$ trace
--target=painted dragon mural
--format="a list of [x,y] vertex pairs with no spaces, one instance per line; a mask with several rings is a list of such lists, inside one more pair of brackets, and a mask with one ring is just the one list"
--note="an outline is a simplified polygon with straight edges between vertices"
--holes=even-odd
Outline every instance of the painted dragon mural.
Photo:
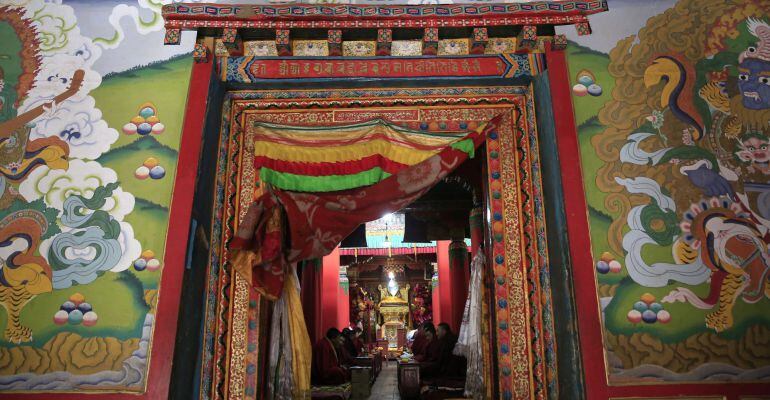
[[[770,377],[770,357],[761,339],[770,331],[770,253],[770,138],[770,6],[758,0],[701,3],[692,0],[680,0],[664,13],[651,17],[638,34],[619,40],[608,56],[607,71],[590,71],[600,81],[614,80],[614,88],[594,117],[584,121],[578,131],[582,142],[584,171],[589,171],[585,181],[609,368],[610,382],[633,382],[638,378],[682,381],[708,379],[753,379]],[[596,107],[588,101],[602,101],[575,97],[578,115],[581,107]],[[581,69],[587,62],[575,56],[569,67]],[[727,348],[738,345],[748,350],[731,354]],[[652,345],[660,351],[643,350]]]

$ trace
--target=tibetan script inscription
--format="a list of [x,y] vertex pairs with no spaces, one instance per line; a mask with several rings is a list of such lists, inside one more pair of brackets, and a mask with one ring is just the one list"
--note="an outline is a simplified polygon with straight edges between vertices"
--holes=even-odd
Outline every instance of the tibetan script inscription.
[[318,59],[309,58],[269,59],[249,57],[237,57],[223,58],[221,67],[224,80],[238,82],[252,82],[262,80],[285,79],[371,78],[406,78],[429,77],[501,77],[511,70],[511,64],[496,56],[476,57],[387,58],[332,59],[328,58]]

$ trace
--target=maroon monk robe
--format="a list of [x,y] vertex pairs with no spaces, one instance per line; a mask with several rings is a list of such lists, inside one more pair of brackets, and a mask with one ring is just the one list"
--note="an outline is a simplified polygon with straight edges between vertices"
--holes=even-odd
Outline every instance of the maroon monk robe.
[[422,363],[425,362],[438,362],[440,358],[441,354],[441,346],[439,341],[434,338],[428,342],[426,338],[426,342],[423,346],[421,354],[416,354],[414,358],[417,361]]
[[364,348],[364,344],[362,340],[360,338],[356,337],[353,339],[353,343],[356,349],[359,354],[361,353],[363,348]]
[[416,360],[420,362],[420,369],[421,377],[430,378],[438,375],[442,367],[440,363],[442,346],[440,341],[434,337],[425,347],[423,353],[415,357]]
[[331,342],[328,338],[324,337],[317,342],[313,349],[312,359],[311,380],[314,385],[337,385],[342,384],[350,380],[348,372],[340,366],[339,360],[336,352]]
[[335,347],[338,357],[340,365],[348,366],[353,364],[353,357],[348,350],[344,344],[339,346]]
[[466,375],[467,363],[465,357],[458,356],[453,354],[453,350],[458,340],[457,336],[450,332],[448,333],[438,340],[439,344],[439,358],[438,363],[440,366],[440,372],[442,376],[458,377]]
[[415,333],[411,349],[413,355],[417,355],[422,354],[424,348],[427,343],[427,341],[423,332],[421,328]]

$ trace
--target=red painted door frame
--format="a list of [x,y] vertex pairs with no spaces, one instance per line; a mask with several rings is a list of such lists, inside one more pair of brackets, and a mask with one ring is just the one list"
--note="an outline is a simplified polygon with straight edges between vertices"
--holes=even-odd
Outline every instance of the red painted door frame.
[[587,206],[582,177],[578,139],[571,96],[571,89],[565,52],[549,50],[547,54],[548,72],[559,156],[571,260],[573,271],[578,319],[579,335],[585,380],[585,388],[588,399],[601,399],[630,397],[705,396],[726,396],[727,400],[738,400],[740,396],[770,394],[770,384],[752,383],[678,384],[622,386],[609,386],[607,382],[604,357],[601,351],[596,351],[603,348],[599,305],[596,294],[596,286],[588,225]]

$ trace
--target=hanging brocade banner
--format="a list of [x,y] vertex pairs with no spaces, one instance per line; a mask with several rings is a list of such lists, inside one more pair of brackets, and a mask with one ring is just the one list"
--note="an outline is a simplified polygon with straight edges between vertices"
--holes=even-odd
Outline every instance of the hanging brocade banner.
[[455,132],[436,134],[404,128],[380,119],[375,119],[365,122],[342,126],[288,126],[257,122],[250,126],[254,133],[255,145],[254,162],[262,181],[282,190],[308,192],[326,192],[343,190],[371,185],[435,155],[448,146],[458,145],[468,136],[469,132]]
[[[498,125],[500,119],[499,115],[476,130],[447,142],[432,155],[426,151],[422,153],[423,159],[405,154],[399,159],[407,166],[373,184],[344,191],[307,193],[270,188],[250,206],[230,246],[233,251],[232,263],[235,269],[252,282],[253,287],[269,298],[279,298],[288,264],[329,254],[336,246],[360,224],[377,219],[386,214],[398,211],[422,196],[436,184],[474,154],[475,150]],[[263,154],[268,153],[269,149],[264,149]],[[330,159],[319,159],[322,163]]]

